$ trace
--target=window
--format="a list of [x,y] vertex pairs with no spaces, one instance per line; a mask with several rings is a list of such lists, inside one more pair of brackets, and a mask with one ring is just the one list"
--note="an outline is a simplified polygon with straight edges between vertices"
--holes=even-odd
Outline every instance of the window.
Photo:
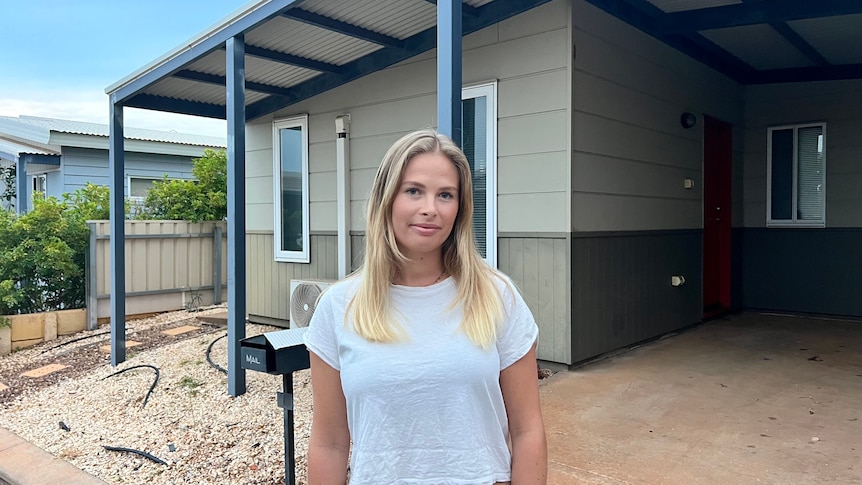
[[32,180],[33,182],[32,191],[34,194],[38,192],[47,197],[47,174],[45,173],[34,175]]
[[768,128],[767,163],[767,226],[804,226],[825,227],[826,183],[825,173],[826,169],[825,144],[826,127],[825,123],[807,124]]
[[143,201],[156,182],[160,182],[164,180],[163,178],[139,177],[134,177],[130,176],[128,182],[128,191],[127,196],[131,201],[139,203]]
[[275,261],[309,263],[309,197],[307,116],[301,116],[273,122],[274,188],[274,235]]
[[496,119],[496,83],[462,89],[462,148],[469,161],[472,175],[474,196],[474,232],[479,252],[492,266],[496,267],[496,229]]

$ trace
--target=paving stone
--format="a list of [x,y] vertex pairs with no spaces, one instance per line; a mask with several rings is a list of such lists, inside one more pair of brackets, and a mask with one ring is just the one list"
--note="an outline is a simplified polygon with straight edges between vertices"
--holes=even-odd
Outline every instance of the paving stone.
[[201,327],[195,326],[185,325],[187,326],[182,326],[160,332],[167,335],[176,336],[185,333],[191,332],[192,331],[197,330]]
[[[133,347],[140,345],[141,345],[141,342],[131,340],[127,340],[125,344],[126,349]],[[111,348],[110,344],[108,345],[104,345],[99,347],[99,348],[102,352],[110,354],[109,353],[111,352]]]
[[60,364],[50,364],[45,366],[22,373],[21,376],[26,377],[30,377],[34,378],[41,377],[68,367],[68,366]]

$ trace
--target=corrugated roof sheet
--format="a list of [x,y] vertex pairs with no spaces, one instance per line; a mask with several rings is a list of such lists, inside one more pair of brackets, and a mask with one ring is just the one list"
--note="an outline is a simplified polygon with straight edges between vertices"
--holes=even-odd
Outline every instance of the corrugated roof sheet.
[[838,64],[853,64],[862,63],[862,14],[855,14],[793,21],[787,23],[793,28],[825,58],[831,63]]
[[[109,126],[104,124],[29,116],[22,115],[16,118],[4,116],[0,118],[51,131],[63,133],[109,137]],[[217,137],[156,130],[125,127],[124,132],[125,138],[129,139],[211,147],[226,147],[226,139]]]
[[51,154],[55,154],[55,152],[40,149],[29,145],[18,143],[13,141],[0,138],[0,158],[6,160],[21,153],[28,153],[44,155]]
[[701,34],[724,49],[735,54],[739,58],[756,69],[779,69],[803,66],[811,66],[815,64],[778,32],[768,25],[754,25],[704,31]]
[[436,25],[436,6],[428,1],[414,2],[407,2],[403,0],[376,0],[372,2],[351,0],[312,0],[302,4],[302,9],[316,13],[341,21],[347,22],[369,30],[400,39],[404,39]]

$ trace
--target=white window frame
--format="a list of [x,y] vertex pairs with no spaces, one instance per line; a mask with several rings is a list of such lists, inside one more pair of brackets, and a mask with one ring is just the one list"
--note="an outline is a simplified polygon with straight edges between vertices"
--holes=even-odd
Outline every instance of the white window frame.
[[[132,196],[131,191],[132,179],[142,180],[161,181],[165,180],[164,177],[155,177],[143,175],[127,175],[126,186],[126,198],[131,201],[137,203],[142,203],[147,197]],[[174,180],[182,180],[180,179],[168,178],[167,181]]]
[[492,267],[497,268],[497,166],[498,162],[497,157],[497,81],[480,84],[462,88],[462,101],[482,97],[487,97],[487,111],[486,116],[487,136],[486,155],[487,153],[486,182],[486,254],[485,259]]
[[[310,263],[310,258],[309,185],[308,132],[308,115],[300,115],[273,121],[272,135],[273,141],[273,176],[274,182],[273,186],[274,224],[274,259],[279,262],[300,263]],[[281,151],[279,130],[283,128],[294,128],[299,126],[302,131],[302,193],[303,215],[302,225],[303,229],[303,236],[302,251],[286,251],[281,248],[282,234],[283,229],[282,225],[281,178]]]
[[[767,131],[767,180],[766,203],[766,215],[767,227],[826,227],[826,175],[827,159],[826,150],[827,128],[825,121],[769,127]],[[809,127],[821,127],[823,139],[823,155],[824,161],[822,178],[823,202],[821,218],[817,220],[797,220],[798,188],[798,129]],[[791,196],[791,219],[772,219],[772,142],[773,132],[793,129],[792,191]]]

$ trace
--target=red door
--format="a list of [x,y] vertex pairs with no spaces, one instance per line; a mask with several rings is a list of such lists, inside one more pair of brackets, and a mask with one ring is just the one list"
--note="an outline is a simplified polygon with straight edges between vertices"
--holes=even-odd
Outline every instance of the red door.
[[704,161],[703,216],[704,220],[703,243],[703,291],[704,317],[712,317],[729,310],[731,303],[731,211],[732,157],[732,125],[709,117],[704,117]]

